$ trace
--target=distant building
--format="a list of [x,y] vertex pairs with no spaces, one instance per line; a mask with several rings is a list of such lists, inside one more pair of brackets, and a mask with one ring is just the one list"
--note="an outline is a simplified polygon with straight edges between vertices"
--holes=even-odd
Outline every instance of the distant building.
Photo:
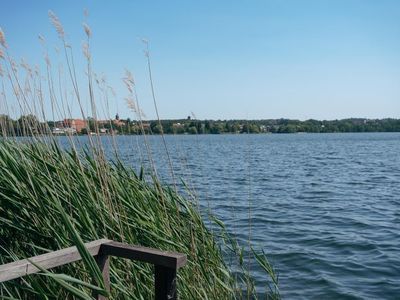
[[83,129],[87,127],[87,123],[85,120],[79,119],[64,119],[63,122],[63,127],[65,128],[69,128],[73,129],[77,132],[80,133],[82,130]]
[[118,120],[116,117],[116,119],[112,121],[115,126],[124,126],[126,125],[125,121],[123,121],[118,118]]
[[56,135],[61,135],[65,134],[65,131],[63,129],[56,127],[54,129],[53,127],[52,133]]
[[76,134],[76,129],[72,128],[61,128],[55,127],[52,131],[53,134],[56,135],[65,135]]

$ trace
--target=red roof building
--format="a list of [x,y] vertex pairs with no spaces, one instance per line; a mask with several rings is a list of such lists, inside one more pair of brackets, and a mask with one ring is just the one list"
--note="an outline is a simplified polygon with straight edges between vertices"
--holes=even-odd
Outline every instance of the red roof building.
[[75,129],[77,133],[79,133],[83,130],[82,129],[86,128],[87,124],[85,120],[79,119],[64,119],[63,123],[64,127],[67,127]]

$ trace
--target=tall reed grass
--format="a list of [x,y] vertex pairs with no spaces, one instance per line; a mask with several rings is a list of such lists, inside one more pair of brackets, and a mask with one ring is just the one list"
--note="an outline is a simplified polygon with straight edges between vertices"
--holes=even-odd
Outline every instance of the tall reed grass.
[[[246,266],[245,251],[232,236],[228,234],[223,223],[210,214],[206,217],[213,222],[210,226],[206,226],[196,201],[186,200],[175,187],[163,185],[157,175],[157,169],[153,161],[149,141],[144,137],[146,153],[142,154],[152,164],[148,170],[143,167],[136,173],[119,159],[117,142],[113,141],[114,155],[112,159],[106,158],[101,137],[89,135],[87,147],[79,145],[73,136],[67,136],[69,143],[68,149],[60,145],[49,128],[47,107],[51,107],[50,120],[72,118],[72,106],[77,105],[84,120],[89,115],[93,116],[95,131],[98,135],[97,114],[100,107],[108,107],[109,98],[107,82],[99,80],[93,71],[90,49],[91,28],[84,22],[86,38],[83,54],[86,60],[87,96],[82,92],[77,77],[72,46],[67,42],[65,32],[60,21],[54,13],[50,12],[49,17],[59,37],[65,64],[57,68],[56,77],[44,38],[40,37],[45,55],[45,74],[24,62],[18,65],[11,56],[4,32],[0,28],[0,45],[1,111],[7,115],[17,112],[21,115],[30,115],[16,123],[16,127],[5,117],[0,118],[2,133],[0,144],[0,264],[75,245],[80,249],[83,261],[64,267],[0,284],[0,298],[5,299],[64,299],[68,298],[89,299],[93,289],[105,294],[99,270],[93,259],[85,251],[82,243],[101,238],[107,238],[122,242],[184,253],[188,255],[188,264],[178,273],[178,288],[181,299],[213,299],[258,298],[262,293],[262,298],[279,298],[277,276],[263,253],[251,249],[250,254],[265,272],[266,291],[256,293],[253,279]],[[151,265],[114,258],[111,262],[111,299],[150,299],[153,295],[153,270]],[[128,90],[127,103],[134,113],[144,135],[143,117],[132,74],[127,70],[124,80]],[[159,119],[151,74],[150,57],[146,52],[154,104]],[[234,270],[227,266],[224,259],[228,253],[237,262]],[[173,179],[175,183],[175,176],[165,140],[163,141]],[[29,138],[17,138],[15,132],[22,132]],[[89,101],[89,112],[84,109],[84,98]]]

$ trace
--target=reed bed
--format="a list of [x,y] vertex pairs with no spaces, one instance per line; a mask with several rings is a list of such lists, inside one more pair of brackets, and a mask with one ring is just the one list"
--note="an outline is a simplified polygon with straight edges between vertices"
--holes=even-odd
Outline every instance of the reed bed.
[[[0,263],[9,262],[16,258],[30,257],[47,251],[64,248],[75,244],[74,232],[69,227],[68,222],[72,224],[82,240],[86,242],[104,237],[123,242],[168,250],[180,251],[189,255],[189,264],[179,272],[179,291],[184,299],[208,298],[221,299],[233,293],[233,284],[218,247],[194,207],[168,187],[163,188],[156,182],[149,184],[144,179],[122,165],[96,161],[90,156],[80,156],[75,152],[66,152],[54,144],[1,142],[0,147],[0,188],[1,206],[0,213],[1,219],[0,236],[2,245]],[[113,259],[111,277],[113,296],[118,299],[150,299],[152,295],[153,271],[151,266]],[[14,297],[22,293],[28,299],[38,291],[46,291],[48,297],[62,298],[56,287],[49,291],[48,284],[42,277],[33,275],[1,286],[3,296]],[[75,276],[79,274],[82,280],[90,281],[84,267],[77,265],[67,269]]]
[[[188,264],[178,272],[178,290],[181,299],[234,299],[279,298],[278,282],[276,274],[263,252],[254,251],[250,246],[247,253],[227,231],[223,223],[208,212],[207,219],[212,221],[211,226],[205,226],[204,214],[199,211],[198,200],[186,200],[175,186],[163,185],[158,177],[148,142],[144,136],[147,159],[151,164],[150,169],[140,168],[138,174],[120,161],[116,142],[112,142],[115,154],[112,159],[106,158],[96,122],[99,107],[108,107],[107,83],[97,79],[92,70],[90,47],[91,28],[84,22],[86,38],[83,55],[86,59],[87,97],[95,126],[96,137],[88,136],[88,144],[83,147],[76,144],[73,136],[67,136],[69,143],[68,149],[60,145],[57,137],[53,137],[47,121],[45,101],[52,110],[51,119],[71,117],[71,100],[80,108],[82,118],[86,119],[89,113],[83,109],[84,93],[80,90],[76,74],[72,48],[65,39],[65,32],[60,20],[51,12],[50,18],[60,39],[65,58],[66,77],[58,69],[58,79],[53,77],[52,65],[49,56],[45,55],[46,68],[44,84],[40,70],[31,68],[27,63],[21,64],[23,75],[9,52],[4,33],[0,28],[0,77],[2,81],[1,108],[4,113],[11,113],[10,102],[17,103],[21,115],[28,115],[15,124],[4,117],[0,118],[2,137],[0,141],[0,264],[76,245],[84,260],[70,265],[0,284],[0,298],[5,299],[91,299],[92,289],[106,294],[98,267],[91,256],[84,251],[83,243],[102,238],[106,238],[126,243],[185,253],[188,257]],[[111,262],[111,299],[151,299],[153,295],[153,267],[147,264],[113,258]],[[127,70],[124,80],[128,90],[128,104],[134,112],[144,135],[142,114],[132,74]],[[246,256],[252,257],[265,272],[266,290],[256,292]],[[228,255],[236,261],[234,269],[228,267],[224,260]],[[5,82],[11,87],[13,99],[6,99]],[[164,145],[173,178],[173,168],[165,141]],[[154,104],[157,111],[152,78],[150,77]],[[146,50],[150,76],[151,72],[149,54]],[[74,96],[69,100],[67,95],[69,88]],[[26,138],[16,138],[17,133],[30,137]],[[69,84],[62,85],[67,79]]]

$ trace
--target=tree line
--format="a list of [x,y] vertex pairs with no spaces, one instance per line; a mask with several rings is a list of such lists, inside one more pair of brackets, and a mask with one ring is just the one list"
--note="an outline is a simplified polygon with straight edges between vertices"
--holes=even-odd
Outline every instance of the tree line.
[[[371,119],[355,118],[336,120],[316,120],[312,119],[303,121],[291,119],[242,120],[197,120],[189,118],[184,119],[166,120],[151,120],[139,122],[131,119],[111,120],[107,120],[97,121],[92,118],[86,119],[87,125],[76,134],[87,134],[88,130],[92,132],[123,134],[207,134],[214,134],[235,133],[239,134],[250,133],[323,133],[346,132],[400,132],[400,119],[387,118],[385,119]],[[0,127],[3,134],[20,136],[29,135],[36,133],[51,133],[62,121],[57,122],[53,121],[42,122],[32,115],[25,115],[15,120],[6,115],[0,115]]]

